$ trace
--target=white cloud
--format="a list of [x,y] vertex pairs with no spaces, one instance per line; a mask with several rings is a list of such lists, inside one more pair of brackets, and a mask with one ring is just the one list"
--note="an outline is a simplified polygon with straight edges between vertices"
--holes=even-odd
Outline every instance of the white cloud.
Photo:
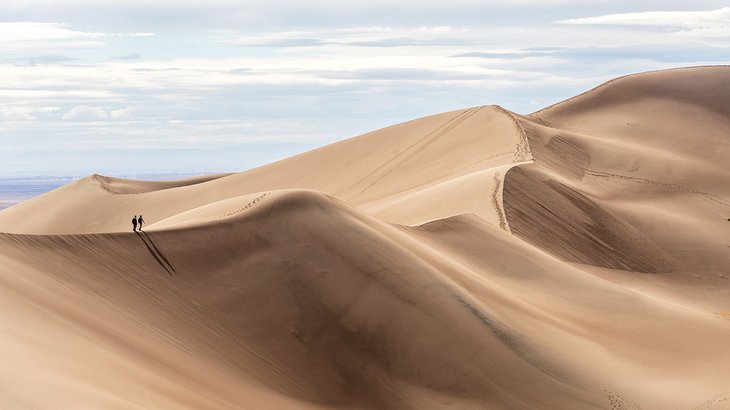
[[65,113],[62,117],[63,120],[68,121],[94,121],[98,120],[107,119],[108,117],[107,111],[105,109],[97,107],[91,107],[83,105],[79,105],[72,108]]
[[38,107],[32,106],[18,105],[20,106],[0,106],[0,119],[7,121],[36,121],[40,117],[49,116],[59,111],[59,107],[42,106]]
[[109,114],[109,117],[115,119],[125,119],[130,118],[135,111],[135,109],[128,107],[126,108],[112,110]]
[[705,11],[656,11],[633,13],[612,14],[599,16],[561,20],[556,23],[574,25],[608,25],[631,26],[645,26],[678,28],[682,34],[693,36],[709,38],[716,37],[730,37],[730,6],[720,9]]
[[[74,150],[78,145],[103,153],[108,147],[158,149],[174,147],[186,152],[221,149],[209,159],[237,145],[243,153],[245,144],[303,144],[328,142],[419,116],[473,105],[496,103],[524,113],[579,92],[618,75],[670,66],[722,62],[730,53],[722,36],[727,9],[695,13],[659,12],[600,15],[609,11],[668,10],[683,6],[678,0],[645,0],[639,5],[629,0],[539,0],[456,0],[449,2],[426,0],[347,2],[329,0],[265,2],[261,0],[62,0],[0,1],[2,20],[64,21],[73,23],[0,23],[0,146],[15,145],[21,153],[33,148]],[[575,9],[596,17],[549,22],[575,16]],[[690,7],[710,9],[724,7],[700,1]],[[145,40],[152,30],[162,33],[153,41]],[[5,153],[0,165],[13,158]]]
[[0,109],[0,118],[6,121],[31,121],[36,119],[33,115],[34,110],[30,108],[26,107],[4,107]]
[[2,22],[0,25],[0,35],[3,41],[21,41],[44,40],[60,40],[81,39],[102,37],[103,33],[76,31],[69,28],[67,24],[59,23],[37,22]]
[[686,27],[692,28],[697,27],[705,27],[721,25],[726,25],[730,20],[730,7],[721,8],[721,9],[706,11],[652,11],[646,12],[613,14],[591,17],[561,20],[557,23],[566,24],[591,24],[626,25],[663,26]]
[[398,27],[365,26],[310,30],[284,31],[245,35],[230,33],[221,33],[215,36],[215,40],[221,43],[238,46],[289,47],[307,47],[329,45],[375,46],[385,47],[398,46],[414,46],[472,44],[475,31],[464,28],[456,28],[449,26]]
[[[356,49],[359,54],[373,54],[366,48],[380,48],[374,52],[379,55],[411,55],[415,53],[437,55],[448,52],[453,54],[475,50],[506,51],[531,47],[549,46],[560,47],[583,46],[615,47],[637,44],[637,39],[650,44],[657,44],[676,41],[659,32],[650,32],[640,27],[615,27],[575,26],[547,24],[548,25],[472,26],[459,27],[445,26],[405,27],[387,26],[346,27],[323,29],[262,32],[242,32],[222,31],[210,33],[211,41],[234,46],[253,47],[289,52],[312,53],[319,57],[320,51],[331,56],[340,55]],[[388,47],[397,51],[389,53]],[[424,49],[419,52],[415,48]]]
[[56,50],[60,48],[67,49],[79,49],[100,47],[104,45],[100,39],[107,37],[146,37],[154,35],[154,33],[105,33],[89,31],[80,31],[72,29],[68,24],[51,22],[0,22],[0,50],[11,51],[38,50],[36,49]]
[[126,33],[105,33],[104,36],[107,37],[151,37],[155,35],[155,33],[149,32],[130,32]]
[[139,60],[141,57],[138,53],[134,52],[126,54],[123,55],[113,56],[112,55],[111,59],[116,60]]

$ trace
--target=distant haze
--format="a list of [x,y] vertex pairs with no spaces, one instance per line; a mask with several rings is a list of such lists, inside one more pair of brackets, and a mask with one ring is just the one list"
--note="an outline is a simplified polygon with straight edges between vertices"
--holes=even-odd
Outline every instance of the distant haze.
[[497,104],[519,113],[529,113],[615,77],[641,71],[691,65],[727,64],[730,60],[730,10],[725,1],[645,1],[531,0],[479,2],[475,0],[371,2],[305,1],[255,2],[251,0],[169,0],[157,1],[26,0],[0,3],[0,170],[0,176],[61,175],[224,172],[246,169],[385,126],[435,113],[476,105]]
[[[35,176],[33,177],[0,177],[0,210],[4,209],[58,188],[79,178],[78,176]],[[148,180],[158,180],[177,179],[191,176],[194,174],[171,174],[154,174],[126,175],[126,177],[143,179]]]

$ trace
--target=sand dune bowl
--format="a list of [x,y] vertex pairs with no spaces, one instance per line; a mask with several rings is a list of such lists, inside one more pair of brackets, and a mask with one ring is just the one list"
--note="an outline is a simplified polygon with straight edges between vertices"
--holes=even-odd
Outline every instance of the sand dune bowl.
[[[165,182],[136,181],[93,175],[0,212],[0,408],[309,409],[730,409],[730,67],[701,67],[639,74],[621,78],[530,115],[517,115],[497,106],[476,107],[434,115],[376,131],[245,172]],[[147,222],[143,232],[131,232],[130,216],[143,213]]]

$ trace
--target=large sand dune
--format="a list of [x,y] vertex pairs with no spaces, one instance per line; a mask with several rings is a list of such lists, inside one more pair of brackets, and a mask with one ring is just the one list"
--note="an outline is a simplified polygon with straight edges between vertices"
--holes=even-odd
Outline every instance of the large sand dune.
[[[518,115],[492,105],[440,114],[383,129],[246,172],[166,182],[133,181],[94,175],[0,212],[0,404],[0,408],[421,409],[717,409],[730,408],[730,220],[730,67],[707,67],[648,73],[621,78],[531,115]],[[149,223],[144,233],[131,233],[130,217],[141,212]]]

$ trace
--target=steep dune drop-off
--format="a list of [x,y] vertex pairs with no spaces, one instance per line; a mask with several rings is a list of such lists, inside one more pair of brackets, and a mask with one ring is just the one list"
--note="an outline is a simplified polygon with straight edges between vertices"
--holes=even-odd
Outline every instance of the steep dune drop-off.
[[[663,274],[660,281],[671,280],[674,285],[689,286],[689,291],[706,290],[705,296],[717,301],[730,301],[727,282],[730,272],[730,169],[727,159],[730,152],[730,67],[704,67],[655,72],[629,76],[614,80],[581,95],[519,119],[528,134],[534,163],[510,170],[505,181],[504,198],[506,217],[514,234],[569,261],[614,269]],[[722,310],[730,310],[729,302],[722,305]]]
[[[0,213],[0,276],[0,408],[381,409],[620,409],[723,409],[730,399],[730,341],[728,197],[730,115],[726,112],[730,68],[699,68],[628,76],[529,116],[520,116],[491,105],[441,114],[390,127],[243,173],[158,183],[92,176]],[[129,233],[129,218],[141,212],[149,222],[145,233]]]
[[[607,402],[607,391],[663,407],[681,398],[663,390],[667,384],[684,386],[680,403],[694,404],[723,390],[727,358],[722,356],[730,331],[719,318],[653,299],[574,269],[475,217],[461,216],[411,228],[390,225],[333,199],[311,191],[271,191],[242,213],[177,229],[138,233],[47,236],[3,235],[0,242],[14,269],[3,274],[4,288],[14,299],[13,306],[3,310],[4,322],[14,324],[4,335],[9,406],[24,404],[52,407],[61,400],[63,406],[212,408],[333,406],[348,408],[603,408]],[[30,385],[42,394],[21,395]],[[15,311],[36,311],[17,318]]]

